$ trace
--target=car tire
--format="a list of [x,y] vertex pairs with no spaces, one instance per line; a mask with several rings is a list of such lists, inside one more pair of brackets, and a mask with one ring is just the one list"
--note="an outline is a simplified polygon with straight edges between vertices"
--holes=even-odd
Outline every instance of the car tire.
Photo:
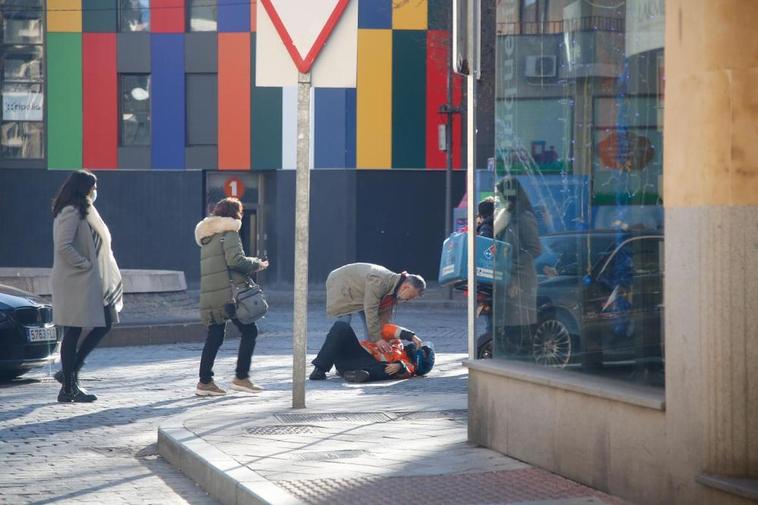
[[492,338],[478,347],[477,354],[477,359],[491,359],[493,356],[493,343]]
[[532,356],[537,364],[558,368],[562,368],[568,365],[578,353],[578,340],[572,330],[577,327],[565,316],[561,314],[550,314],[540,318],[532,340]]

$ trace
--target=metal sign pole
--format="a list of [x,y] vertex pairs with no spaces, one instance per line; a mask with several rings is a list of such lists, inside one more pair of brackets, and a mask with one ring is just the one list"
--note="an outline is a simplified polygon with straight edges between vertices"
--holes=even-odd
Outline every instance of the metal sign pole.
[[475,330],[476,308],[475,236],[474,210],[476,203],[475,172],[475,118],[476,114],[475,87],[476,76],[474,70],[479,64],[475,61],[477,55],[475,48],[476,35],[474,31],[478,29],[478,22],[476,18],[478,0],[469,0],[467,7],[467,56],[469,63],[469,71],[467,77],[467,105],[466,109],[467,125],[467,171],[466,176],[467,198],[467,223],[468,227],[467,242],[467,283],[469,287],[467,301],[467,327],[469,359],[476,359],[476,343]]
[[310,73],[299,73],[298,83],[297,150],[296,183],[295,248],[293,335],[293,379],[292,402],[293,408],[305,408],[305,382],[307,339],[309,235],[310,165],[310,101],[311,79]]

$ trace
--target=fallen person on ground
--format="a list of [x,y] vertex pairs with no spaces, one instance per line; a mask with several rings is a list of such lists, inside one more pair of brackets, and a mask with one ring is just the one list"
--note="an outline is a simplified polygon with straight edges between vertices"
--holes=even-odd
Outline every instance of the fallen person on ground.
[[435,361],[435,353],[431,343],[425,343],[410,330],[391,323],[384,324],[381,331],[381,337],[389,346],[389,351],[381,351],[375,342],[368,340],[358,340],[354,331],[348,323],[338,321],[332,327],[316,358],[312,361],[314,368],[309,380],[323,380],[334,365],[339,373],[347,382],[358,383],[372,381],[405,379],[415,376],[422,376],[430,373]]

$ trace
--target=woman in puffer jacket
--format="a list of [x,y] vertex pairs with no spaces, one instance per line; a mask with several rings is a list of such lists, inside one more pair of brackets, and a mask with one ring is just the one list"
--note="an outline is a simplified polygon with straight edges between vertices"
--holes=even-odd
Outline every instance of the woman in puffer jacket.
[[201,284],[200,309],[202,322],[208,326],[208,333],[202,353],[196,395],[201,396],[220,396],[227,393],[213,382],[213,366],[218,350],[223,342],[226,321],[230,319],[242,333],[235,374],[230,389],[253,393],[263,389],[249,380],[249,372],[257,336],[257,327],[255,323],[243,324],[235,318],[235,312],[232,285],[239,286],[247,284],[253,273],[266,269],[269,265],[268,260],[245,256],[239,232],[244,208],[237,198],[225,198],[217,203],[211,215],[197,224],[195,231],[196,242],[201,248]]

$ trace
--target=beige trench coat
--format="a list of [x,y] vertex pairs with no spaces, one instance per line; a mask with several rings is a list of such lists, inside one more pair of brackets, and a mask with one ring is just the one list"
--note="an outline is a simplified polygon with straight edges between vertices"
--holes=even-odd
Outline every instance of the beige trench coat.
[[327,313],[332,316],[337,317],[361,311],[365,312],[368,334],[370,341],[377,341],[381,339],[381,325],[383,321],[379,313],[380,302],[385,295],[392,294],[401,278],[401,274],[395,273],[382,266],[368,263],[352,263],[334,270],[330,273],[326,281],[326,297]]
[[[77,209],[73,206],[67,206],[55,217],[53,225],[54,259],[51,279],[53,308],[53,321],[56,325],[88,328],[105,326],[102,282],[97,260],[95,246],[90,227],[86,220],[81,218]],[[115,310],[111,314],[113,324],[119,320]]]

